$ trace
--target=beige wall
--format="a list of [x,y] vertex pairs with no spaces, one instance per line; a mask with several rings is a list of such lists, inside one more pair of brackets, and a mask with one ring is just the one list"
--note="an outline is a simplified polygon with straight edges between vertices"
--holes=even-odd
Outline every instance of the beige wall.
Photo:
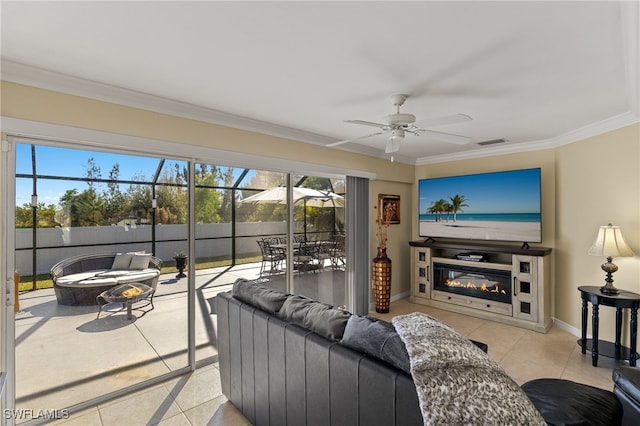
[[[604,273],[599,267],[605,260],[587,255],[587,251],[595,239],[598,227],[611,222],[622,227],[625,238],[637,255],[632,258],[622,258],[614,261],[621,268],[614,276],[616,287],[640,293],[640,179],[640,124],[628,127],[553,149],[457,161],[416,167],[416,181],[421,178],[535,167],[542,167],[542,197],[543,242],[539,245],[552,248],[552,272],[554,279],[555,318],[575,331],[581,328],[581,301],[577,287],[581,285],[604,285]],[[613,309],[601,308],[600,334],[604,339],[613,340],[615,324]],[[418,231],[417,217],[412,217],[412,235],[417,239]]]
[[377,250],[377,244],[375,238],[375,222],[378,211],[373,208],[378,203],[378,194],[395,195],[400,195],[400,224],[391,224],[388,230],[387,255],[392,261],[392,285],[391,292],[392,296],[400,296],[402,292],[407,295],[410,291],[411,265],[410,247],[408,243],[412,238],[411,225],[412,217],[415,216],[413,202],[416,197],[413,184],[377,180],[370,183],[370,222],[372,226],[370,241],[371,258],[375,257]]
[[[603,285],[605,273],[599,267],[606,260],[588,255],[587,251],[595,239],[599,225],[610,223],[621,226],[625,240],[636,253],[636,257],[613,259],[620,269],[614,275],[615,287],[640,293],[640,124],[631,126],[588,139],[556,149],[556,226],[555,241],[557,318],[576,327],[580,327],[580,297],[576,288],[581,285]],[[600,312],[600,333],[606,339],[612,341],[614,336],[614,309],[604,307]],[[628,335],[628,317],[623,331]]]
[[[602,283],[604,274],[598,267],[603,260],[586,255],[599,225],[611,222],[622,226],[626,239],[636,253],[640,253],[640,124],[554,149],[450,162],[416,167],[341,151],[337,156],[335,150],[308,144],[302,150],[300,144],[293,141],[137,109],[10,83],[1,82],[1,116],[51,123],[265,156],[375,173],[378,177],[370,184],[371,216],[371,255],[375,255],[375,241],[373,237],[375,227],[373,206],[379,193],[401,195],[401,224],[390,226],[388,253],[393,262],[392,295],[409,291],[410,261],[408,240],[417,239],[416,180],[420,178],[532,167],[542,167],[543,212],[543,246],[554,248],[552,252],[556,303],[555,317],[574,328],[580,328],[580,303],[577,285]],[[621,267],[615,276],[617,287],[640,292],[640,263],[637,257],[615,261]],[[601,334],[608,339],[613,322],[607,309],[602,309]],[[3,211],[9,206],[0,206]]]
[[[409,260],[401,258],[401,253],[406,252],[408,247],[406,243],[410,238],[411,188],[414,178],[413,166],[342,151],[337,155],[335,150],[306,143],[302,149],[300,143],[285,139],[167,115],[12,83],[0,82],[0,112],[1,116],[128,135],[197,146],[310,163],[377,174],[377,180],[372,181],[372,188],[381,188],[371,190],[372,207],[378,193],[401,194],[403,216],[401,224],[392,226],[389,253],[396,257],[393,275],[393,294],[409,290]],[[375,255],[375,244],[372,239],[371,253]],[[3,175],[0,170],[0,184]],[[2,212],[7,207],[1,206]],[[372,223],[372,236],[374,228]]]

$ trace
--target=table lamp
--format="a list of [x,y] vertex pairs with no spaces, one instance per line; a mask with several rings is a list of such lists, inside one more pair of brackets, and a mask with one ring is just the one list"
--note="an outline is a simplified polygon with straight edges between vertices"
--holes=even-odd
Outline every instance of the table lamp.
[[618,266],[612,263],[613,257],[627,257],[634,256],[634,252],[630,248],[623,239],[620,227],[609,224],[605,226],[600,226],[596,240],[587,253],[595,256],[606,256],[607,262],[601,265],[602,270],[606,272],[606,284],[599,290],[605,294],[618,294],[619,290],[614,287],[612,275],[618,270]]

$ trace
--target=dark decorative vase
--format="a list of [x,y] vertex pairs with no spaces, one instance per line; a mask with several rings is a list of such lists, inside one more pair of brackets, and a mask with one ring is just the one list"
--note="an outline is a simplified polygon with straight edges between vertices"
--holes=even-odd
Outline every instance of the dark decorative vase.
[[376,313],[388,313],[390,306],[391,275],[392,271],[392,262],[387,256],[386,251],[386,247],[382,246],[378,248],[377,256],[373,259],[372,266],[372,283],[374,292]]
[[177,267],[179,273],[176,276],[176,278],[183,278],[187,276],[183,272],[186,267],[186,264],[188,257],[184,257],[180,256],[182,257],[174,257],[174,258],[176,262],[176,269]]

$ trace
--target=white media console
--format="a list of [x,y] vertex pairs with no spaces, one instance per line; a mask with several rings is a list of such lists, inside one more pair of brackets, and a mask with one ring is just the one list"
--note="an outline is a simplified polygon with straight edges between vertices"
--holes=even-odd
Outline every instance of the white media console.
[[412,253],[412,274],[411,301],[417,303],[545,333],[551,328],[553,311],[552,284],[550,270],[550,248],[538,247],[523,247],[485,242],[471,242],[463,240],[447,240],[410,241]]

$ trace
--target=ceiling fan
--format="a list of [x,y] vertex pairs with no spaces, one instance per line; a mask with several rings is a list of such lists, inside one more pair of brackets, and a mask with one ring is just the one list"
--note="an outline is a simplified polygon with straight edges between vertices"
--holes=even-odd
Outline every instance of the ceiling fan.
[[471,139],[470,137],[437,131],[424,128],[433,126],[453,124],[465,122],[472,120],[470,116],[463,114],[458,114],[442,117],[423,120],[416,124],[416,118],[413,114],[401,113],[400,108],[406,100],[408,95],[400,94],[391,96],[391,100],[396,109],[396,113],[387,115],[382,123],[359,120],[345,120],[350,123],[376,127],[380,129],[380,131],[360,137],[336,142],[328,144],[328,148],[388,133],[390,133],[390,137],[387,143],[385,150],[386,154],[397,152],[400,147],[400,143],[404,138],[406,133],[410,133],[417,136],[423,133],[429,133],[433,139],[456,144],[467,144]]

